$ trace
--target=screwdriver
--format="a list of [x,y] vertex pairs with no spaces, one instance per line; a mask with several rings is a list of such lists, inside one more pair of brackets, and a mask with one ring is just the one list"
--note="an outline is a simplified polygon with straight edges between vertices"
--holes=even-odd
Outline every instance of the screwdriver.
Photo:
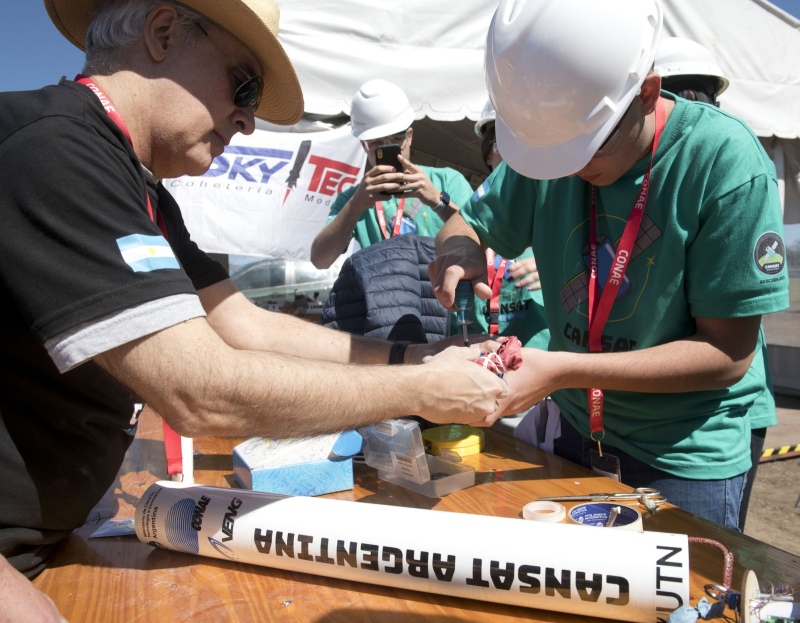
[[468,325],[473,323],[473,315],[474,293],[471,282],[463,280],[457,284],[455,292],[455,299],[454,304],[456,312],[457,323],[463,327],[464,338],[465,346],[469,346]]

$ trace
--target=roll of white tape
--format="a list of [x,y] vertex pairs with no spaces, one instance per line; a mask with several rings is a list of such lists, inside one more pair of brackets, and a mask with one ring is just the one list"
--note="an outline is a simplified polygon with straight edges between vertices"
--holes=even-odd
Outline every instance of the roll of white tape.
[[620,528],[639,531],[643,531],[642,517],[638,510],[632,507],[613,503],[596,502],[576,506],[570,509],[569,516],[570,522],[593,526]]
[[563,521],[566,515],[566,510],[564,506],[555,502],[549,501],[534,501],[524,506],[522,513],[524,519],[554,523]]

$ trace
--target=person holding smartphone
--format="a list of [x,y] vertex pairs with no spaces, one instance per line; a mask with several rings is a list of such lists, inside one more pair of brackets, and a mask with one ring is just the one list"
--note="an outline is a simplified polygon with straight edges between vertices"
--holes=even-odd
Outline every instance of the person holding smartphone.
[[367,170],[360,183],[340,193],[332,205],[327,223],[311,244],[311,261],[319,269],[329,268],[342,253],[354,237],[363,248],[398,235],[414,233],[420,236],[435,236],[446,221],[468,201],[473,191],[465,177],[453,168],[438,168],[416,165],[409,160],[413,134],[414,112],[405,93],[396,85],[383,79],[374,79],[363,84],[355,95],[351,107],[352,134],[360,141],[367,156]]

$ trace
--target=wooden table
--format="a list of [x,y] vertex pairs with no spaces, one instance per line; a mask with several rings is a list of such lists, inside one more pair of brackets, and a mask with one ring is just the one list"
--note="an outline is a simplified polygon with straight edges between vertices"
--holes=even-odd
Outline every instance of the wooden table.
[[[297,573],[157,549],[129,537],[89,539],[89,535],[108,517],[133,517],[135,505],[148,486],[165,475],[160,419],[146,411],[140,424],[140,430],[115,483],[95,509],[89,521],[62,544],[47,569],[33,583],[52,598],[64,616],[73,623],[250,622],[354,623],[363,622],[427,623],[532,621],[585,623],[602,619],[491,603]],[[630,489],[492,430],[486,430],[486,452],[463,460],[476,469],[476,486],[435,500],[377,479],[375,470],[362,464],[355,467],[356,488],[327,496],[363,503],[384,504],[517,518],[525,504],[537,497],[626,490]],[[745,569],[755,570],[760,582],[788,583],[800,590],[800,558],[739,533],[734,532],[667,504],[654,515],[643,514],[645,530],[678,533],[717,540],[734,552],[733,590],[740,590]],[[200,485],[235,486],[232,471],[231,450],[241,439],[195,439],[195,481]],[[691,605],[704,595],[703,585],[723,583],[723,554],[718,548],[694,543],[690,545]]]

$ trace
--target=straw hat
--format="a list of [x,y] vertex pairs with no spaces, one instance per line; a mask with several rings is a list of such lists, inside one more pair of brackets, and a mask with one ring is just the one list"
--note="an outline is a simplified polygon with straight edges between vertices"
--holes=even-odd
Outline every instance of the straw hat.
[[[264,70],[264,92],[256,116],[272,123],[286,125],[294,124],[302,117],[304,105],[303,97],[299,82],[289,59],[277,38],[279,17],[279,9],[273,0],[181,0],[180,4],[201,14],[236,37],[256,56]],[[44,0],[45,7],[54,25],[68,40],[79,48],[85,51],[85,39],[92,15],[100,0]]]

